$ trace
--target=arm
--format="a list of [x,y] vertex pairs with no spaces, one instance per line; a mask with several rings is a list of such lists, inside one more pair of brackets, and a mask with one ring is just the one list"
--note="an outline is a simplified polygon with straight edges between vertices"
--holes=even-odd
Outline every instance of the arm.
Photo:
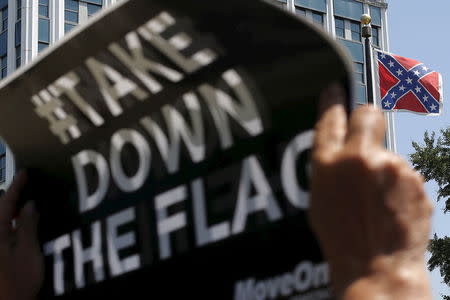
[[348,121],[344,107],[344,95],[342,89],[334,85],[322,97],[322,113],[316,129],[316,136],[313,154],[312,194],[310,216],[312,227],[317,235],[325,256],[330,264],[332,283],[338,298],[347,300],[358,299],[431,299],[428,277],[425,268],[424,255],[428,241],[432,207],[424,192],[423,179],[396,155],[385,150],[382,146],[385,128],[383,115],[373,107],[366,106],[356,109]]
[[[37,214],[31,201],[29,202],[19,211],[17,206],[22,196],[22,192],[25,186],[26,180],[26,173],[19,173],[16,177],[12,185],[5,195],[0,198],[0,299],[17,300],[29,300],[36,299],[43,281],[43,261],[37,237]],[[14,218],[16,226],[11,225]]]

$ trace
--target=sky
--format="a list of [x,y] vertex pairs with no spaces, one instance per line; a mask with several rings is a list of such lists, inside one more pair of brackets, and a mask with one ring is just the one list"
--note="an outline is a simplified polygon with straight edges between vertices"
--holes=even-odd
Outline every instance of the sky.
[[[390,52],[402,56],[415,59],[422,62],[430,68],[442,73],[444,93],[444,113],[437,117],[429,117],[403,112],[396,113],[396,126],[397,152],[405,158],[415,150],[411,146],[412,141],[423,142],[423,135],[426,130],[439,132],[440,129],[450,126],[450,101],[449,97],[450,83],[450,34],[450,25],[447,19],[450,12],[450,0],[389,0],[388,12]],[[435,208],[432,226],[432,234],[437,233],[438,236],[450,235],[450,213],[443,215],[443,201],[436,203],[436,195],[437,185],[433,183],[427,183],[426,187],[428,195],[435,203]],[[450,288],[442,283],[442,280],[438,271],[430,273],[434,300],[442,299],[439,294],[450,294]]]

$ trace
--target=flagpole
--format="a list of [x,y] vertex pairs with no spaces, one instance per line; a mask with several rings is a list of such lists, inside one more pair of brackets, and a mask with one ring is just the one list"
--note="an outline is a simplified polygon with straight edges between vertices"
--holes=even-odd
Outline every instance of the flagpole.
[[364,39],[365,45],[365,50],[366,72],[366,76],[367,98],[369,104],[374,105],[373,79],[372,72],[372,50],[371,52],[372,47],[370,39],[372,35],[371,18],[369,14],[363,14],[361,17],[362,30],[361,34]]

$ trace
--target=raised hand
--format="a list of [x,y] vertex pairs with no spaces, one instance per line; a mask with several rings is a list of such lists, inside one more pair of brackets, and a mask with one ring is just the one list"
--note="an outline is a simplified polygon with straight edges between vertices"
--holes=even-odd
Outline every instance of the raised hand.
[[383,147],[385,127],[382,113],[373,107],[363,106],[355,110],[348,121],[344,106],[344,94],[341,88],[335,85],[321,96],[322,113],[316,128],[316,135],[313,153],[312,194],[310,213],[310,219],[330,266],[333,285],[336,293],[340,299],[431,299],[427,274],[425,270],[424,255],[429,236],[432,207],[424,191],[424,180],[400,158]]
[[38,293],[43,281],[43,260],[38,241],[37,234],[37,227],[38,217],[32,202],[28,202],[22,209],[18,210],[18,204],[23,195],[26,179],[26,173],[19,173],[16,177],[10,189],[0,199],[0,300],[27,300],[36,299]]

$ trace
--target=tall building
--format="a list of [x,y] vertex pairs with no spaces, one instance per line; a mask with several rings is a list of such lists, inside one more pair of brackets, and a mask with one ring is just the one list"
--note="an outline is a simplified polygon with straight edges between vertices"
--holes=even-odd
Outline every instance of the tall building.
[[[0,0],[0,60],[1,68],[0,77],[4,78],[22,66],[30,62],[40,54],[40,53],[50,45],[61,39],[64,35],[78,25],[84,23],[93,15],[103,8],[111,5],[120,0]],[[5,190],[12,180],[15,170],[15,166],[13,157],[7,147],[0,143],[0,190]]]
[[[0,48],[1,78],[6,77],[22,65],[29,63],[43,50],[60,39],[77,25],[85,22],[94,14],[103,8],[111,5],[120,0],[0,0]],[[361,36],[360,16],[365,12],[372,16],[373,35],[372,40],[373,45],[383,50],[388,50],[387,0],[266,0],[295,14],[305,18],[325,30],[347,48],[353,60],[355,80],[355,100],[359,103],[367,103],[364,46]],[[4,190],[11,182],[15,169],[13,157],[7,147],[0,143],[0,190]],[[395,151],[394,120],[392,113],[387,113],[386,117],[388,126],[386,144],[388,149]]]
[[[353,61],[354,73],[354,93],[356,102],[362,104],[367,103],[366,86],[367,83],[365,67],[364,42],[361,37],[361,26],[360,19],[362,14],[369,14],[372,18],[372,45],[376,48],[389,52],[389,38],[388,33],[387,10],[388,7],[387,0],[266,0],[274,4],[308,20],[326,31],[347,49]],[[386,137],[386,147],[392,151],[396,151],[395,130],[394,113],[386,113],[387,126]]]

